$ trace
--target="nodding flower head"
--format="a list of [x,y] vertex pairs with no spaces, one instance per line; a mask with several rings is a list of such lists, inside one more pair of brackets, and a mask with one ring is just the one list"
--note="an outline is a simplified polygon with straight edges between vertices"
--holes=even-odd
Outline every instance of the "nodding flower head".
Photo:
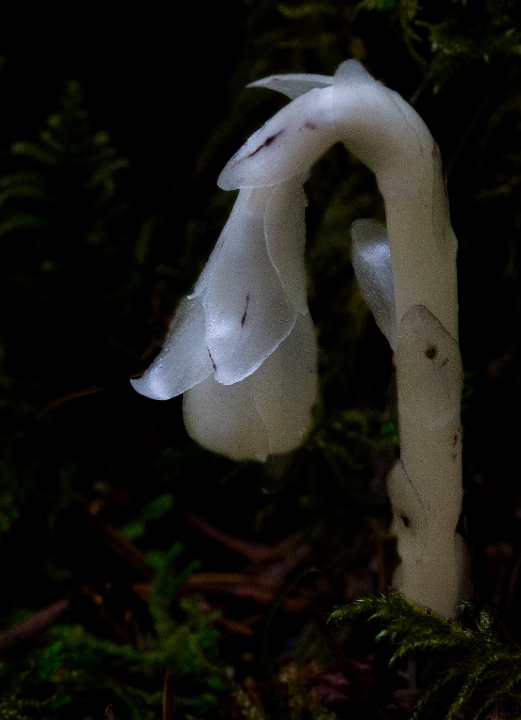
[[269,455],[289,452],[301,444],[310,424],[317,386],[317,355],[315,333],[307,307],[304,256],[305,229],[304,212],[306,203],[301,176],[268,188],[242,189],[227,223],[192,293],[183,300],[175,316],[162,351],[141,378],[131,381],[139,393],[155,399],[168,399],[184,392],[183,413],[188,433],[205,447],[236,460],[266,460]]

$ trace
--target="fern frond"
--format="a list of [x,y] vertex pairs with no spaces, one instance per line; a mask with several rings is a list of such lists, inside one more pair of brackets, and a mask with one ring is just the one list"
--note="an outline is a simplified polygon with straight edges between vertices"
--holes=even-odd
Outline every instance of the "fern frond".
[[16,694],[9,694],[0,698],[0,720],[34,720],[42,717],[44,708],[49,703],[40,701],[18,697]]
[[[115,151],[110,145],[110,138],[107,132],[90,132],[88,113],[81,107],[83,96],[80,84],[71,80],[66,85],[61,101],[61,110],[48,118],[47,125],[41,132],[38,141],[22,141],[11,144],[12,157],[17,159],[18,164],[24,163],[26,167],[0,178],[0,222],[2,232],[30,227],[41,227],[35,218],[47,217],[49,223],[65,231],[68,236],[78,234],[76,228],[81,227],[83,236],[89,243],[91,236],[98,239],[100,228],[114,214],[111,205],[115,191],[114,175],[129,164],[125,158],[118,158]],[[24,214],[34,221],[26,223],[13,222],[13,216]],[[73,225],[75,232],[70,231]]]
[[460,678],[465,675],[465,668],[460,665],[455,665],[447,671],[440,674],[438,678],[430,685],[426,688],[423,694],[418,700],[413,714],[410,720],[419,720],[425,708],[427,708],[431,700],[439,693],[443,690],[457,683]]
[[433,697],[443,691],[452,696],[447,715],[447,720],[454,720],[464,702],[479,695],[480,709],[476,718],[485,716],[486,712],[498,701],[508,700],[517,703],[521,702],[521,653],[518,648],[512,649],[500,639],[494,630],[492,617],[484,611],[480,613],[474,630],[466,628],[458,621],[447,620],[419,607],[396,592],[383,596],[363,598],[348,606],[338,609],[331,615],[330,620],[337,623],[355,620],[364,616],[380,622],[383,626],[376,636],[377,640],[388,640],[395,646],[389,661],[391,665],[399,659],[420,651],[444,651],[449,658],[449,667],[427,688],[417,704],[413,718],[418,719]]

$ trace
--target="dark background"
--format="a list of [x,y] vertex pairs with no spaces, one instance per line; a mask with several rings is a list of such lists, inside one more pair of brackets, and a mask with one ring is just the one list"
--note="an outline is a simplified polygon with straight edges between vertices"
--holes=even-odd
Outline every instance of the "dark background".
[[[404,3],[380,2],[355,11],[355,2],[284,3],[228,1],[120,9],[78,4],[59,12],[51,6],[19,3],[0,12],[0,238],[0,619],[5,630],[65,597],[68,605],[61,615],[63,653],[56,667],[45,666],[43,691],[30,674],[53,645],[53,637],[27,629],[22,641],[3,647],[5,692],[21,697],[71,697],[50,706],[49,717],[99,717],[117,695],[121,717],[138,717],[144,700],[122,700],[113,688],[126,687],[128,670],[111,670],[115,684],[95,697],[100,668],[85,659],[82,688],[69,679],[80,653],[69,628],[79,624],[92,637],[139,649],[138,637],[153,633],[149,607],[134,585],[150,583],[156,570],[149,552],[166,554],[177,540],[183,545],[182,562],[169,572],[183,584],[182,568],[199,560],[199,571],[222,573],[220,588],[196,579],[205,594],[198,611],[207,620],[217,609],[226,620],[241,623],[258,614],[250,636],[220,621],[221,644],[212,648],[216,664],[234,666],[238,682],[249,676],[265,683],[269,656],[279,668],[290,648],[307,643],[313,616],[364,593],[386,591],[395,562],[384,483],[385,469],[396,452],[387,388],[392,370],[390,352],[360,299],[349,261],[349,224],[358,217],[384,218],[373,178],[358,162],[336,147],[320,162],[307,186],[309,297],[320,345],[321,394],[310,439],[281,473],[252,464],[237,465],[208,453],[187,438],[182,423],[180,397],[161,404],[135,394],[127,380],[145,369],[158,350],[178,302],[198,276],[235,199],[216,188],[216,177],[232,153],[285,101],[265,91],[242,90],[248,82],[276,72],[333,73],[340,61],[355,56],[377,77],[415,104],[440,146],[446,167],[453,225],[459,239],[461,346],[466,376],[463,409],[466,496],[463,529],[471,545],[474,600],[499,614],[514,641],[520,640],[518,571],[521,560],[519,458],[521,392],[519,243],[521,224],[519,9],[511,2],[429,3],[408,22]],[[34,158],[13,151],[13,142],[36,143],[49,115],[57,112],[68,80],[80,82],[91,131],[107,130],[117,157],[128,159],[128,167],[115,171],[107,218],[85,194],[55,203],[12,195],[10,176],[25,170],[51,172]],[[249,572],[252,588],[267,567],[238,551],[238,540],[253,541],[293,558],[266,602],[223,591],[227,572]],[[313,565],[322,575],[302,581],[305,610],[286,609],[272,628],[268,650],[262,633],[278,593]],[[180,695],[199,698],[205,681],[175,668]],[[164,666],[130,681],[151,695],[163,690]],[[66,160],[53,169],[54,177],[84,188],[81,162],[70,176]],[[178,629],[190,625],[172,590],[169,609]],[[11,226],[13,216],[45,218],[36,227]],[[369,639],[353,639],[352,657],[368,655]],[[201,528],[201,517],[227,535],[226,541]],[[223,699],[199,707],[198,713],[216,712]],[[194,594],[184,585],[183,599]]]

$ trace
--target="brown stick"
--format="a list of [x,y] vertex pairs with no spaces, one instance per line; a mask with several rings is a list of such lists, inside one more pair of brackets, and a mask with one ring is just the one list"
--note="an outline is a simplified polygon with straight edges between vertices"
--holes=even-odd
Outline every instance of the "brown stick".
[[0,653],[32,637],[52,623],[63,614],[70,604],[70,598],[63,598],[37,612],[24,621],[0,632]]

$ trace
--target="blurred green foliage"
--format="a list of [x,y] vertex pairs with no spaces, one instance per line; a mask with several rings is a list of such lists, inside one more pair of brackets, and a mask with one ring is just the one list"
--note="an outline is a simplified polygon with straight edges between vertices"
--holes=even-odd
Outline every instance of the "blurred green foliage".
[[[187,600],[175,601],[180,586],[193,569],[193,563],[179,572],[175,568],[183,547],[177,542],[168,552],[150,554],[156,574],[151,590],[150,611],[152,623],[149,633],[134,647],[98,637],[86,631],[82,625],[57,625],[49,629],[46,636],[47,644],[34,651],[30,657],[0,666],[0,675],[6,706],[12,698],[17,700],[21,712],[36,713],[36,717],[62,718],[67,717],[94,717],[104,697],[105,705],[114,704],[119,717],[129,717],[133,720],[156,717],[162,701],[165,672],[174,674],[176,690],[176,704],[180,711],[206,713],[216,705],[216,694],[224,689],[227,683],[225,669],[217,665],[216,647],[217,633],[212,627],[212,618],[198,611],[196,602]],[[171,614],[175,603],[182,612],[182,622],[176,622]]]
[[[30,142],[16,142],[11,147],[12,154],[34,161],[35,170],[23,170],[2,177],[0,203],[2,210],[1,234],[20,228],[52,228],[54,233],[80,233],[80,237],[85,243],[98,244],[107,234],[107,222],[121,207],[111,207],[115,192],[114,173],[128,166],[128,160],[116,158],[115,150],[109,145],[109,135],[105,132],[90,133],[87,113],[81,106],[83,94],[78,81],[70,81],[66,85],[61,101],[61,111],[50,116],[46,127],[40,134],[40,143]],[[53,270],[51,259],[43,262],[42,270]]]
[[[331,615],[331,621],[339,624],[368,617],[383,626],[376,636],[376,640],[388,640],[393,646],[390,664],[419,653],[435,658],[437,654],[444,653],[446,658],[450,658],[450,664],[445,660],[444,666],[430,686],[423,693],[412,716],[413,720],[421,717],[431,701],[442,693],[452,698],[446,716],[447,720],[459,718],[463,703],[473,702],[472,716],[477,720],[488,716],[491,711],[503,706],[505,712],[518,713],[521,702],[521,654],[518,648],[511,647],[499,638],[492,615],[482,610],[475,619],[475,629],[466,628],[458,621],[449,621],[418,607],[398,593],[394,592],[382,597],[368,597],[355,601],[352,605],[337,609]],[[461,616],[476,614],[474,608],[466,602],[461,609]]]

